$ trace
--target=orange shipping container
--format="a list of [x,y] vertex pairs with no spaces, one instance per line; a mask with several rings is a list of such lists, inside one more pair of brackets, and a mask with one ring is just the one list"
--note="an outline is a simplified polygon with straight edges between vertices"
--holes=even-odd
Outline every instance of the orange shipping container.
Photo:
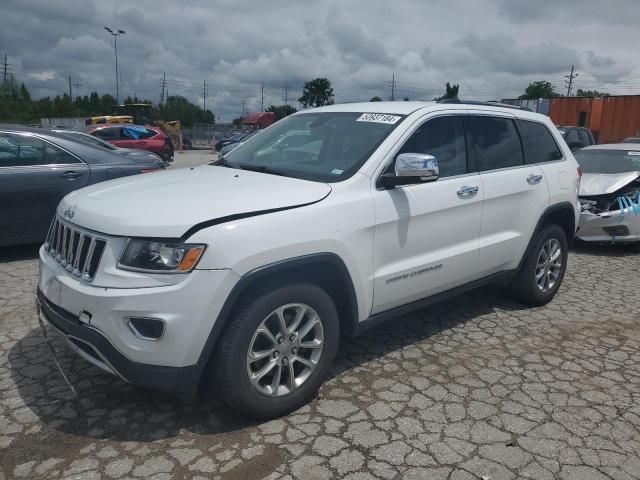
[[640,95],[628,95],[626,96],[610,96],[603,99],[602,119],[599,137],[599,143],[616,143],[621,141],[627,137],[640,135]]
[[602,99],[598,98],[584,97],[563,97],[550,99],[550,109],[549,114],[552,120],[556,125],[577,126],[588,127],[595,135],[600,130],[602,107]]

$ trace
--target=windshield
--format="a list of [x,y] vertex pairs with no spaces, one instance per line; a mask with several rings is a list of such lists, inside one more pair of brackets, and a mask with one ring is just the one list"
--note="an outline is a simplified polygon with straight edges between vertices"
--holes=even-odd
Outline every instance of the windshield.
[[335,182],[343,180],[354,174],[388,135],[404,118],[399,115],[369,114],[336,112],[337,113],[307,113],[291,116],[279,121],[267,130],[249,139],[234,150],[225,156],[225,164],[231,167],[252,169],[310,180],[326,182]]
[[575,153],[574,155],[584,173],[615,174],[636,171],[640,171],[640,151],[626,150],[606,150],[594,149],[592,150],[581,150]]

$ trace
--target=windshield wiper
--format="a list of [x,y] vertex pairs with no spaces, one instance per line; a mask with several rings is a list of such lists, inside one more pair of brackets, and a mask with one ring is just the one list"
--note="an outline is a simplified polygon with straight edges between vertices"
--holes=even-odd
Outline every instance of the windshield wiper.
[[224,156],[221,156],[215,160],[211,162],[209,162],[209,165],[218,166],[222,166],[230,168],[237,168],[228,163]]
[[240,164],[235,167],[244,170],[257,172],[275,175],[289,177],[289,176],[293,177],[293,175],[286,174],[280,170],[274,169],[268,166],[263,165]]

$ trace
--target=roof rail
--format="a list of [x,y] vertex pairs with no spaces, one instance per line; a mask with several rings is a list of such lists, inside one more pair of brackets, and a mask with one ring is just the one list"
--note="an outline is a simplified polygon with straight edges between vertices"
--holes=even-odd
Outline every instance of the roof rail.
[[464,100],[457,98],[445,98],[437,100],[437,103],[450,104],[461,104],[474,105],[491,106],[495,106],[526,111],[533,111],[528,108],[515,105],[507,104],[495,101],[486,101]]

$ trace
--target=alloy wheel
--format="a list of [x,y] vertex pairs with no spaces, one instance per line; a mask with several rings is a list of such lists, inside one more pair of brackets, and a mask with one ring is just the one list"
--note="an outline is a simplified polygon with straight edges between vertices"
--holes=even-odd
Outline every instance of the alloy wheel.
[[562,249],[559,241],[555,238],[551,238],[544,243],[539,253],[536,265],[535,274],[536,283],[540,291],[545,293],[554,288],[559,278],[562,267]]
[[301,386],[315,371],[323,351],[324,333],[322,320],[313,308],[303,303],[292,303],[278,307],[265,317],[254,333],[246,357],[247,374],[253,387],[263,395],[278,397],[289,394]]

